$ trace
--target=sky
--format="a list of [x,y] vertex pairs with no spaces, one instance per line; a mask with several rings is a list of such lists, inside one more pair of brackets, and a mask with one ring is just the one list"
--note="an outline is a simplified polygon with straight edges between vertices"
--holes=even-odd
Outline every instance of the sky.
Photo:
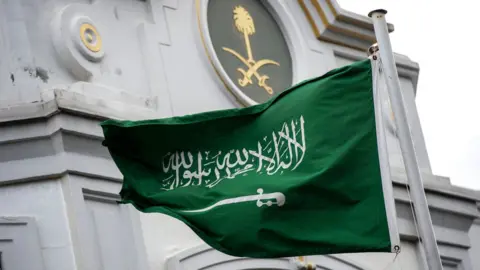
[[480,190],[480,87],[478,83],[480,58],[478,51],[478,29],[474,27],[478,24],[477,1],[465,0],[456,0],[454,5],[431,0],[337,0],[343,9],[367,16],[369,11],[380,8],[388,10],[386,17],[388,22],[394,24],[395,30],[390,36],[394,52],[406,55],[420,65],[420,71],[416,102],[432,168],[434,174],[449,177],[453,185]]

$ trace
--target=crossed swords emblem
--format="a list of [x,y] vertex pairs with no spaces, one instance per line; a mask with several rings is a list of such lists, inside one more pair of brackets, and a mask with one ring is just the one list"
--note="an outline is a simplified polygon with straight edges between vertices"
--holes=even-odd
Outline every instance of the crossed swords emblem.
[[248,11],[241,6],[238,6],[233,10],[235,25],[238,31],[244,35],[245,46],[247,51],[248,58],[246,58],[234,50],[226,47],[222,47],[224,51],[229,52],[245,64],[246,68],[237,68],[243,77],[238,79],[239,85],[243,87],[253,83],[252,79],[253,75],[258,81],[258,86],[262,87],[265,91],[271,95],[273,94],[273,89],[265,82],[270,78],[268,75],[259,73],[260,68],[266,65],[273,65],[280,66],[279,62],[267,59],[263,59],[256,61],[253,58],[249,37],[255,33],[255,28],[253,20]]

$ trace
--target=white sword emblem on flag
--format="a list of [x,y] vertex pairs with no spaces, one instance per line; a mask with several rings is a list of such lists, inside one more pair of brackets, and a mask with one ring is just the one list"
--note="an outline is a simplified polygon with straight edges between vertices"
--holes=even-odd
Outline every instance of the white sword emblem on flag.
[[238,197],[222,200],[208,207],[200,209],[192,210],[180,210],[181,212],[188,213],[192,213],[205,212],[222,205],[241,203],[251,201],[256,201],[257,207],[261,207],[264,205],[268,206],[276,205],[280,207],[284,205],[286,199],[284,194],[279,192],[267,193],[263,194],[263,189],[260,187],[257,191],[258,194]]

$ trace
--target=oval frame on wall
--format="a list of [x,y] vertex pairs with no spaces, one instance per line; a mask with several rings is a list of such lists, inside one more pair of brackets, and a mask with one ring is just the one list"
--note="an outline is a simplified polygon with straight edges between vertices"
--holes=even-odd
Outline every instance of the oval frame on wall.
[[[292,85],[308,78],[309,71],[308,66],[304,64],[307,62],[306,53],[308,50],[300,29],[294,19],[285,0],[260,0],[267,11],[273,18],[280,29],[290,54],[291,59]],[[248,106],[259,104],[243,92],[227,73],[219,59],[212,43],[207,17],[209,0],[196,0],[196,14],[199,32],[198,39],[199,45],[204,48],[208,65],[212,67],[213,72],[220,82],[241,105]]]

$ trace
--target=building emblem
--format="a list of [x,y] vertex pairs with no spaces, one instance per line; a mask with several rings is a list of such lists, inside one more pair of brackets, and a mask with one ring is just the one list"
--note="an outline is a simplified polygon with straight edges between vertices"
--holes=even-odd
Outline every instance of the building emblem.
[[271,96],[273,93],[273,89],[265,83],[269,78],[269,76],[264,74],[263,75],[259,74],[259,71],[262,66],[269,65],[275,65],[280,66],[279,62],[267,59],[262,59],[256,62],[253,58],[252,51],[250,43],[249,36],[255,34],[255,26],[252,18],[246,9],[241,6],[237,6],[233,11],[234,15],[233,17],[237,30],[244,35],[245,47],[248,55],[248,59],[246,59],[237,52],[232,49],[225,47],[222,49],[230,53],[244,63],[248,69],[238,68],[237,69],[244,77],[238,79],[239,85],[243,87],[249,84],[252,84],[252,75],[258,80],[258,85],[267,91]]
[[204,3],[205,19],[199,22],[207,24],[203,32],[203,44],[206,48],[210,61],[226,88],[232,92],[240,102],[246,105],[251,105],[264,102],[289,88],[293,82],[292,61],[289,49],[281,28],[270,12],[266,2],[255,0],[209,0],[207,1],[197,1]]

